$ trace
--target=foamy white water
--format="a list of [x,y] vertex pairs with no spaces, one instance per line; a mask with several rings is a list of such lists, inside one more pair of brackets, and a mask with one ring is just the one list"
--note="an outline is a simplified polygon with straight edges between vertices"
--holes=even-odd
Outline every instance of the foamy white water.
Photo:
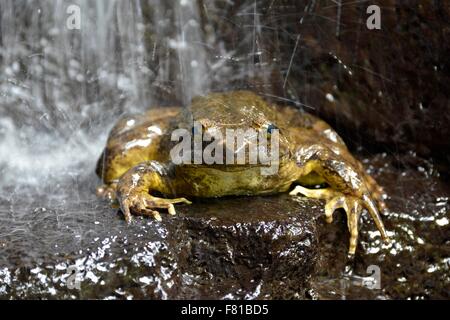
[[[228,69],[220,64],[216,54],[207,53],[206,49],[216,41],[210,34],[206,37],[201,29],[198,2],[193,0],[171,1],[154,0],[144,1],[124,1],[110,0],[88,1],[76,0],[64,1],[3,0],[0,5],[0,34],[1,38],[0,55],[0,160],[1,184],[42,184],[51,177],[58,177],[74,170],[92,170],[105,142],[109,129],[121,114],[140,112],[170,96],[175,102],[187,104],[193,96],[207,92],[210,88],[210,77],[221,77]],[[80,6],[80,30],[69,30],[67,26],[67,8],[71,5]]]

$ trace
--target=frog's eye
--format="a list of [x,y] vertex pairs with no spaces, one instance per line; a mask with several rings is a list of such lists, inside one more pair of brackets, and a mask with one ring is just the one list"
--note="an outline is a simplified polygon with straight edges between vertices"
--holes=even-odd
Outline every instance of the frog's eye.
[[273,134],[271,133],[275,130],[278,130],[278,127],[277,126],[273,124],[269,124],[267,128],[267,131],[269,134]]

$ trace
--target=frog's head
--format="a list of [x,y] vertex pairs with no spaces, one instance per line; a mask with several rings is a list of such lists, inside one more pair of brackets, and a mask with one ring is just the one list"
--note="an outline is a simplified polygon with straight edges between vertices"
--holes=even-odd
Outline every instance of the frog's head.
[[277,111],[254,93],[247,91],[237,91],[230,93],[214,93],[194,98],[190,107],[186,109],[186,116],[180,126],[191,133],[193,137],[191,160],[189,166],[195,166],[200,167],[204,166],[213,167],[225,171],[242,170],[242,167],[251,167],[258,166],[266,169],[268,175],[289,160],[291,155],[289,140],[285,134],[288,130],[283,130],[284,123],[277,123]]

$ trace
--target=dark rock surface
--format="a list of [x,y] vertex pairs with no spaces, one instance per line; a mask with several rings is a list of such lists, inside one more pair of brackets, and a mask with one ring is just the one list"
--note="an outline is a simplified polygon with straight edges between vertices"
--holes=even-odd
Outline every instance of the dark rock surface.
[[[345,259],[347,247],[345,242],[348,237],[345,218],[338,213],[332,225],[326,224],[323,219],[318,219],[318,227],[320,234],[320,258],[317,264],[317,271],[312,281],[312,291],[321,299],[450,299],[450,186],[447,179],[437,171],[433,162],[422,159],[411,153],[403,156],[381,154],[365,159],[364,163],[380,184],[384,187],[388,197],[386,201],[389,211],[383,218],[391,240],[389,244],[383,244],[373,222],[367,215],[363,215],[363,226],[360,233],[360,240],[355,259],[351,264]],[[362,281],[371,274],[367,269],[371,265],[378,267],[380,272],[380,289],[370,289],[363,285]],[[351,267],[352,274],[344,274],[345,267]]]
[[[389,0],[328,2],[330,1],[289,0],[281,1],[264,0],[253,2],[238,0],[221,5],[220,10],[215,10],[214,2],[204,1],[206,20],[214,27],[205,29],[205,33],[210,30],[225,43],[227,49],[239,59],[240,63],[231,60],[226,66],[245,76],[235,81],[221,79],[212,86],[216,90],[228,90],[234,88],[246,88],[257,92],[280,103],[289,102],[316,114],[328,122],[352,145],[392,152],[414,150],[423,156],[433,156],[448,162],[450,145],[450,114],[449,110],[450,88],[450,8],[449,1],[411,1]],[[365,24],[369,16],[366,11],[369,5],[378,5],[381,10],[381,30],[369,30]],[[251,32],[256,21],[265,27]],[[253,10],[258,12],[256,20]]]
[[[103,204],[86,190],[80,192],[73,200],[35,197],[33,203],[25,203],[30,198],[21,198],[15,193],[7,203],[2,203],[2,211],[9,207],[11,211],[1,213],[4,218],[0,227],[1,241],[0,298],[121,298],[175,299],[184,298],[199,299],[240,298],[303,298],[306,291],[306,284],[317,259],[317,235],[314,217],[321,212],[318,202],[290,197],[286,195],[271,197],[234,198],[197,202],[190,206],[178,205],[178,216],[172,217],[164,214],[162,223],[138,217],[128,227],[118,212]],[[44,202],[50,205],[46,209],[36,206]],[[72,287],[79,281],[81,290]],[[71,274],[69,266],[77,266]],[[52,207],[53,200],[60,204]]]
[[[348,142],[358,145],[377,147],[393,152],[414,150],[423,156],[433,156],[450,161],[447,150],[450,150],[450,115],[449,111],[450,73],[450,41],[450,4],[446,1],[407,1],[381,0],[343,5],[339,16],[336,7],[318,4],[302,26],[297,27],[302,36],[304,47],[297,53],[297,60],[306,62],[302,67],[298,63],[291,72],[292,86],[300,98],[307,95],[309,104],[315,107],[315,111],[342,133]],[[369,30],[366,26],[368,4],[378,4],[381,9],[381,30]],[[317,21],[316,16],[324,17]],[[328,93],[333,99],[326,98]],[[307,80],[303,79],[305,72]]]
[[[379,155],[368,157],[363,161],[370,172],[385,189],[388,195],[387,204],[390,211],[383,219],[393,242],[383,245],[373,223],[367,214],[363,214],[357,255],[353,262],[347,261],[348,235],[344,214],[335,213],[335,221],[330,225],[324,222],[321,201],[293,198],[285,194],[271,197],[231,198],[197,202],[191,206],[178,206],[178,216],[163,215],[163,223],[137,217],[128,227],[119,212],[94,197],[95,178],[83,179],[49,185],[41,190],[14,188],[0,197],[0,298],[148,298],[248,298],[293,298],[346,299],[448,299],[450,280],[450,187],[447,179],[438,172],[434,164],[411,153],[407,155]],[[380,290],[369,289],[360,282],[368,276],[367,269],[371,265],[379,266],[381,274]],[[67,284],[73,284],[67,269],[73,265],[77,266],[81,290],[67,288]],[[343,273],[349,266],[353,274]]]

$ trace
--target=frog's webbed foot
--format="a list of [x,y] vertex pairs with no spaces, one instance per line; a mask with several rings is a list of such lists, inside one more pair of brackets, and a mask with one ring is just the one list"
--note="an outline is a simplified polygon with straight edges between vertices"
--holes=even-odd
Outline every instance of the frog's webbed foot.
[[370,199],[367,195],[363,195],[361,198],[336,191],[330,188],[318,189],[309,189],[301,186],[297,186],[289,193],[292,195],[302,194],[307,197],[326,200],[325,213],[326,221],[330,224],[333,220],[333,215],[334,211],[341,208],[346,212],[347,218],[347,225],[350,233],[349,250],[349,255],[354,255],[356,250],[358,235],[359,234],[358,227],[359,219],[363,209],[367,209],[374,220],[380,232],[383,239],[387,240],[388,238],[383,224],[374,201]]
[[291,194],[301,193],[308,197],[322,199],[326,199],[325,213],[327,222],[331,222],[333,213],[336,209],[343,208],[347,215],[348,226],[350,233],[350,244],[349,253],[354,255],[356,248],[356,243],[358,236],[358,222],[362,209],[366,209],[369,213],[374,221],[383,239],[388,240],[387,234],[379,213],[385,209],[385,205],[383,199],[383,189],[377,184],[373,178],[366,174],[361,163],[354,158],[347,150],[341,148],[336,151],[336,148],[320,144],[314,143],[301,148],[297,153],[297,164],[299,168],[299,183],[302,182],[301,178],[313,172],[318,175],[326,182],[329,187],[322,189],[309,189],[298,185]]
[[101,185],[96,188],[96,195],[101,198],[109,201],[112,203],[116,202],[117,199],[116,194],[117,183],[112,183],[108,184],[105,184]]
[[160,210],[166,210],[171,216],[176,214],[174,204],[181,203],[191,204],[191,202],[184,198],[167,199],[151,195],[150,192],[155,191],[163,192],[168,190],[168,186],[165,184],[164,173],[164,168],[158,163],[154,161],[150,161],[139,165],[131,169],[126,173],[122,177],[119,181],[117,187],[117,196],[126,221],[130,222],[132,218],[132,214],[152,217],[161,222]]
[[158,210],[162,209],[166,210],[171,215],[176,215],[174,204],[178,203],[182,203],[191,204],[191,202],[184,198],[168,199],[151,196],[150,194],[146,193],[132,193],[125,197],[121,201],[121,207],[125,218],[127,222],[130,222],[132,213],[137,215],[148,216],[155,218],[158,222],[162,220],[161,216]]

